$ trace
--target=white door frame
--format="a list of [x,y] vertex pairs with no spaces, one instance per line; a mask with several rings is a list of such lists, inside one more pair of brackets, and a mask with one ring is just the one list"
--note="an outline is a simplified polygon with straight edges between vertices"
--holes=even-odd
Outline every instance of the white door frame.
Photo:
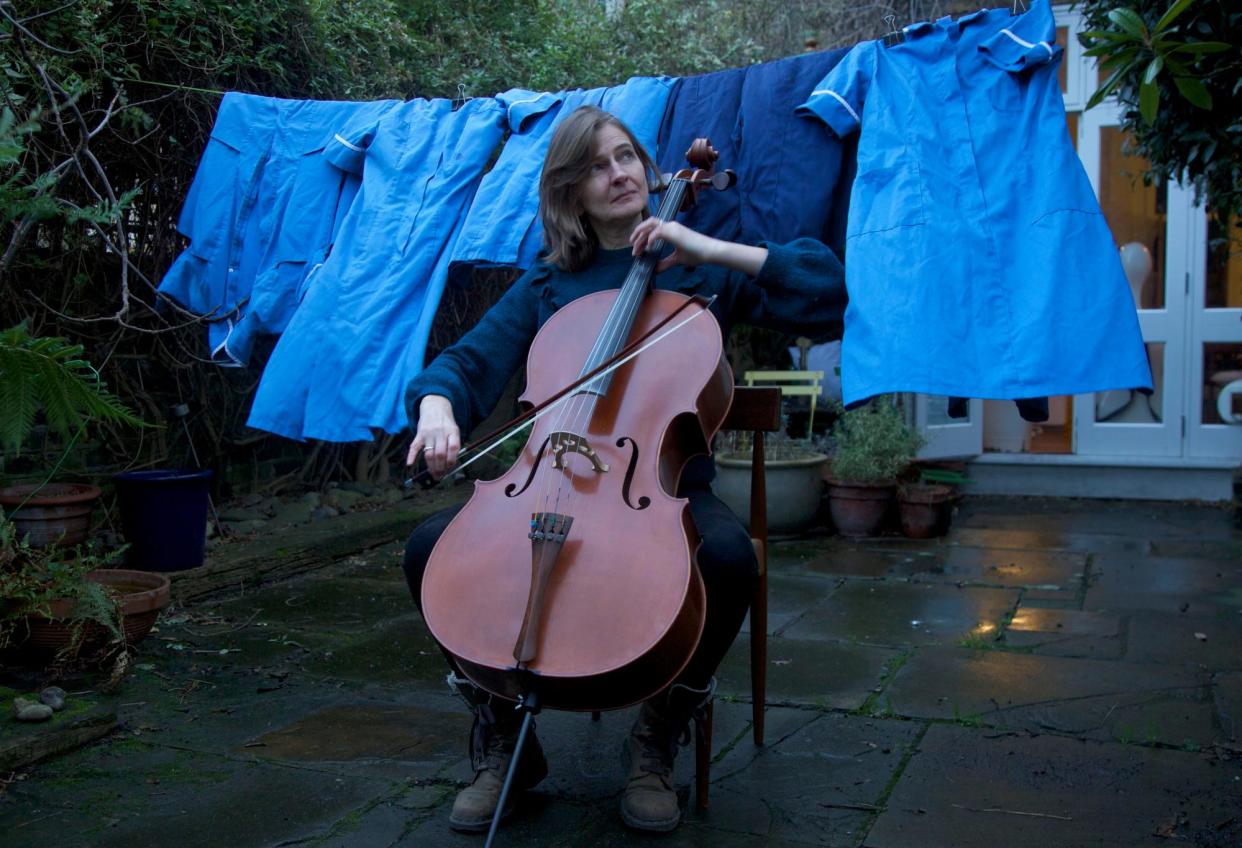
[[[1083,455],[1106,456],[1157,456],[1172,457],[1184,455],[1183,439],[1186,375],[1186,300],[1184,289],[1187,280],[1193,198],[1188,190],[1176,185],[1165,186],[1167,215],[1165,238],[1164,308],[1137,310],[1143,342],[1163,344],[1163,355],[1152,363],[1153,377],[1159,387],[1151,402],[1158,404],[1159,422],[1142,423],[1100,422],[1095,421],[1096,394],[1076,395],[1074,405],[1074,452]],[[1080,114],[1078,126],[1078,153],[1094,190],[1099,196],[1101,177],[1101,129],[1120,124],[1120,110],[1112,100]],[[1134,403],[1147,403],[1147,399],[1136,394],[1129,399]]]

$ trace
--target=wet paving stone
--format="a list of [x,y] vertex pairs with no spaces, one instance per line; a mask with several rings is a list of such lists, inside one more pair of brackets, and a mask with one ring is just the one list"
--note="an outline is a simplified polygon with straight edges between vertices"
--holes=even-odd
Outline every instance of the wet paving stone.
[[171,749],[120,741],[66,756],[33,772],[35,778],[10,789],[0,809],[0,826],[6,848],[34,848],[51,845],[127,846],[175,842],[178,846],[249,846],[270,844],[329,822],[370,798],[391,791],[387,781]]
[[[713,781],[710,809],[704,815],[693,810],[687,823],[715,833],[720,831],[766,837],[771,845],[798,844],[834,846],[857,845],[888,784],[922,727],[916,723],[875,719],[826,712],[764,748],[754,749],[745,767]],[[700,844],[721,844],[712,839]]]
[[1242,816],[1238,815],[1237,797],[1242,785],[1242,763],[1192,753],[1047,736],[1001,735],[986,730],[934,725],[922,740],[865,841],[866,848],[994,848],[1001,845],[1017,848],[1196,845],[1205,848],[1224,848],[1242,843]]
[[1235,742],[1242,741],[1242,673],[1230,672],[1215,675],[1213,690],[1215,702],[1223,736],[1227,739]]
[[[900,653],[897,649],[855,644],[833,643],[770,636],[767,651],[767,699],[773,703],[795,703],[850,710],[860,707],[883,676],[886,664]],[[748,639],[742,637],[737,640],[717,672],[720,694],[749,698],[751,694],[750,649]]]
[[1219,609],[1242,610],[1242,562],[1106,555],[1094,558],[1091,571],[1091,585],[1085,596],[1083,608],[1091,610],[1150,610],[1167,612],[1214,613]]
[[1119,616],[1075,610],[1051,609],[1026,606],[1025,599],[1006,628],[1002,641],[1007,647],[1032,649],[1035,653],[1061,656],[1099,658],[1119,658],[1125,651],[1122,621]]
[[1231,527],[1224,510],[1216,507],[1169,502],[1055,498],[967,497],[960,506],[955,522],[956,528],[1014,528],[1058,534],[1110,535],[1142,540],[1172,540],[1192,538],[1222,541],[1242,541],[1242,533]]
[[395,621],[345,640],[338,640],[331,650],[316,652],[301,665],[308,673],[333,678],[368,682],[405,683],[417,682],[433,684],[444,679],[448,671],[444,656],[419,617],[415,615]]
[[896,575],[899,568],[916,568],[916,561],[925,560],[931,563],[928,567],[934,567],[935,552],[915,550],[907,551],[893,551],[872,547],[835,545],[819,552],[815,555],[793,561],[782,559],[775,560],[776,567],[794,569],[819,575],[830,576],[880,579]]
[[791,639],[837,640],[887,646],[945,644],[954,644],[977,633],[995,633],[1006,616],[1015,608],[1019,593],[1012,589],[978,588],[896,582],[848,581],[828,599],[811,610],[782,634]]
[[[829,578],[816,576],[806,577],[775,571],[770,568],[768,582],[768,633],[778,632],[807,611],[812,606],[825,598],[838,588],[840,582]],[[742,627],[742,633],[750,633],[750,618],[749,613]]]
[[893,575],[922,580],[1016,587],[1030,587],[1048,591],[1076,590],[1082,581],[1086,565],[1086,554],[1073,552],[1053,552],[961,547],[949,548],[932,558],[917,557],[909,564],[901,564],[894,568]]
[[1220,610],[1214,615],[1200,615],[1141,611],[1130,614],[1126,660],[1137,663],[1158,663],[1177,664],[1214,671],[1242,670],[1242,614],[1236,611]]
[[306,762],[345,762],[359,760],[395,760],[407,763],[445,760],[461,753],[460,739],[467,738],[472,718],[464,711],[431,710],[408,706],[362,702],[352,702],[333,706],[317,711],[281,728],[256,737],[244,744],[243,750],[265,759]]
[[1151,543],[1142,537],[1118,536],[1086,532],[1068,532],[1051,529],[1030,529],[1024,520],[1011,517],[1008,523],[993,527],[972,527],[953,530],[949,538],[952,544],[969,547],[1026,550],[1126,553],[1139,555],[1150,553]]
[[267,626],[300,629],[338,629],[352,631],[384,623],[396,618],[418,614],[405,585],[353,576],[339,576],[328,579],[307,579],[288,584],[274,586],[258,596],[250,596],[203,608],[228,620],[261,622]]
[[1175,745],[1208,745],[1216,736],[1207,678],[1203,673],[1178,667],[1146,665],[1100,660],[1037,656],[1000,651],[930,648],[919,650],[895,675],[881,697],[880,704],[899,715],[1081,736],[1086,738]]

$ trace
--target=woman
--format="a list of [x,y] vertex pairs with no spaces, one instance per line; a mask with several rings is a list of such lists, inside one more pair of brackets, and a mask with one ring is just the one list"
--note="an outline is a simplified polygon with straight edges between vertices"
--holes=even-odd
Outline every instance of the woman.
[[[581,107],[557,127],[548,149],[539,188],[546,249],[540,263],[518,279],[476,326],[410,383],[405,396],[414,437],[407,461],[412,464],[421,451],[433,477],[440,478],[456,464],[463,428],[468,430],[489,413],[525,356],[537,331],[556,309],[587,293],[620,287],[634,259],[659,240],[674,249],[658,263],[655,287],[717,296],[711,307],[725,334],[738,321],[814,336],[841,319],[845,301],[842,265],[825,245],[805,238],[785,246],[751,246],[718,240],[649,216],[648,185],[657,172],[651,158],[620,120],[594,107]],[[678,494],[686,498],[702,541],[696,558],[706,590],[707,610],[703,637],[686,668],[674,683],[643,705],[626,746],[631,766],[620,809],[625,824],[640,830],[665,831],[675,828],[681,815],[671,779],[677,741],[695,711],[710,697],[713,673],[741,627],[757,575],[757,565],[746,529],[708,488],[715,469],[708,457],[695,457],[683,472]],[[455,673],[451,678],[476,715],[470,744],[475,780],[456,797],[449,823],[463,831],[486,830],[494,813],[521,721],[513,705],[478,689]],[[428,519],[413,532],[403,565],[416,603],[420,603],[422,575],[434,544],[458,508],[451,508]],[[520,762],[517,786],[530,788],[547,774],[543,753],[531,734]]]

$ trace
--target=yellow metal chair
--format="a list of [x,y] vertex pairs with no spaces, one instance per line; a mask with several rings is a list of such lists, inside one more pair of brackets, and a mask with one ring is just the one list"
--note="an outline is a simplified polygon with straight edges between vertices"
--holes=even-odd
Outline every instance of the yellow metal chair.
[[743,377],[746,386],[766,385],[779,387],[782,396],[805,397],[809,399],[809,416],[807,426],[807,435],[812,434],[817,400],[822,390],[821,385],[824,375],[823,370],[757,370],[744,372]]

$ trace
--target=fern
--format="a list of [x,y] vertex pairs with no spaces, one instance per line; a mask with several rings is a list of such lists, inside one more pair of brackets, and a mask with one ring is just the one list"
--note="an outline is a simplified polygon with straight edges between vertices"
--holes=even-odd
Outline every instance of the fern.
[[23,324],[0,332],[0,450],[18,452],[35,423],[37,413],[41,409],[49,427],[66,438],[77,432],[91,420],[101,420],[141,427],[148,426],[105,388],[98,373],[82,356],[83,348],[59,337],[32,337]]

